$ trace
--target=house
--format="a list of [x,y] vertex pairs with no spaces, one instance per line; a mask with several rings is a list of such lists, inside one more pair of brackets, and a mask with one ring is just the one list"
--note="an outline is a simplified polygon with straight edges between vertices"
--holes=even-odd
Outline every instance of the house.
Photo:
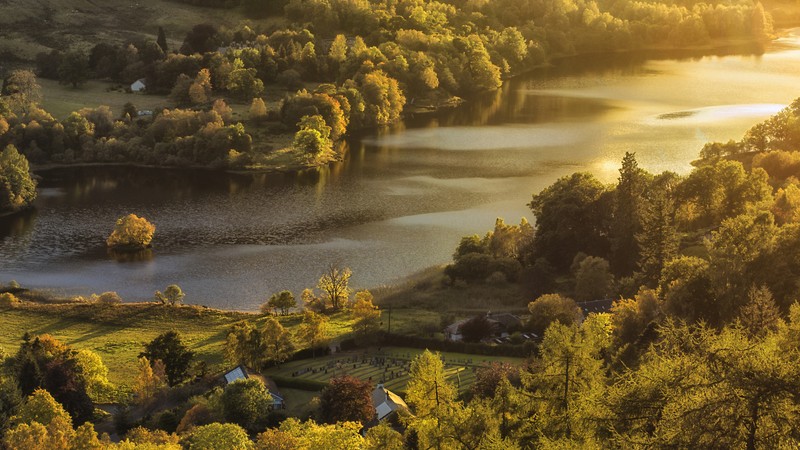
[[241,379],[249,379],[251,378],[260,380],[264,384],[273,400],[272,408],[275,410],[280,409],[285,409],[285,403],[284,399],[273,379],[263,376],[248,369],[244,365],[240,365],[235,368],[225,373],[224,378],[226,385]]
[[131,92],[138,93],[142,92],[146,90],[146,80],[145,78],[141,78],[132,83],[130,87]]
[[408,411],[408,407],[404,401],[399,396],[388,390],[382,385],[382,384],[378,384],[372,394],[372,400],[376,413],[377,422],[389,418],[400,409]]
[[577,302],[577,304],[581,309],[585,316],[591,313],[599,313],[608,312],[613,305],[614,299],[599,299],[601,300],[596,300],[581,302]]
[[[522,321],[518,316],[508,313],[492,313],[490,312],[486,314],[486,318],[492,329],[492,338],[505,338],[515,331],[519,330],[522,325]],[[445,328],[444,333],[446,339],[452,341],[460,341],[464,338],[460,330],[461,326],[472,319],[468,318],[456,322]]]

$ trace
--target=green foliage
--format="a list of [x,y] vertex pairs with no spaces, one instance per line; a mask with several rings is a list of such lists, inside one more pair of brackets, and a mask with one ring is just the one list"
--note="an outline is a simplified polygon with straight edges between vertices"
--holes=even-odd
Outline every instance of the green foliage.
[[284,290],[271,296],[267,302],[261,308],[262,313],[266,314],[271,310],[280,310],[283,315],[288,314],[288,310],[296,306],[296,301],[293,294],[289,290]]
[[268,416],[272,406],[272,398],[264,385],[259,379],[249,378],[245,380],[237,380],[225,387],[220,400],[224,418],[227,422],[236,424],[242,427],[250,433],[255,433],[264,429],[268,421]]
[[67,85],[72,85],[73,89],[83,84],[88,80],[90,73],[87,56],[83,51],[77,50],[70,50],[62,56],[61,63],[58,68],[58,74],[60,83]]
[[188,379],[190,375],[189,370],[194,354],[183,342],[179,334],[175,331],[168,331],[158,336],[149,343],[145,345],[145,351],[139,355],[145,357],[150,361],[151,365],[158,359],[164,363],[168,384],[174,386]]
[[31,176],[28,162],[24,155],[20,154],[13,145],[8,145],[0,154],[0,213],[5,212],[18,210],[30,206],[36,198],[37,194],[36,189],[36,182]]
[[432,353],[427,350],[415,357],[411,364],[409,372],[411,378],[406,389],[406,400],[417,416],[422,418],[431,417],[437,418],[445,414],[453,405],[456,399],[457,391],[444,377],[444,366],[439,353]]
[[212,423],[212,424],[200,426],[196,428],[189,434],[185,440],[186,446],[189,450],[249,450],[254,448],[252,441],[249,438],[245,430],[235,424],[229,424]]
[[534,301],[528,304],[528,309],[531,315],[527,327],[539,336],[543,336],[546,329],[553,323],[557,322],[567,326],[578,323],[582,320],[583,314],[581,310],[573,300],[558,294],[546,294],[538,298]]
[[608,261],[602,258],[592,257],[590,256],[583,259],[580,263],[575,275],[575,296],[578,301],[587,301],[604,299],[608,298],[612,291],[613,287],[613,276],[611,275]]

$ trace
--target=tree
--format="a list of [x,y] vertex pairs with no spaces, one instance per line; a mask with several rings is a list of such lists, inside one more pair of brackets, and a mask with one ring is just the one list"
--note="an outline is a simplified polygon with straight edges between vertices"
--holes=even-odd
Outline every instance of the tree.
[[660,292],[664,298],[664,309],[667,314],[685,320],[690,323],[702,320],[715,321],[719,313],[715,304],[715,300],[712,290],[708,262],[699,258],[683,256],[672,260],[664,267],[659,285]]
[[598,401],[602,396],[605,383],[602,354],[610,343],[610,338],[608,318],[600,315],[591,315],[580,325],[565,325],[555,322],[549,326],[544,335],[539,352],[540,356],[532,373],[523,375],[523,383],[536,401],[536,409],[543,421],[542,426],[544,435],[553,438],[591,437],[593,427],[587,425],[599,414]]
[[635,236],[642,231],[642,212],[645,192],[651,176],[639,167],[635,157],[635,153],[626,152],[619,173],[618,184],[614,192],[615,200],[612,225],[611,226],[611,261],[614,272],[619,275],[627,275],[631,274],[640,258],[640,248]]
[[318,281],[318,288],[323,291],[326,301],[331,305],[334,310],[338,310],[345,306],[353,289],[349,288],[349,282],[352,272],[349,268],[342,269],[331,263],[325,272]]
[[288,418],[281,423],[280,431],[294,438],[298,449],[312,449],[363,450],[363,439],[359,432],[363,427],[360,423],[352,422],[340,422],[336,424],[324,425],[318,424],[311,420],[301,422],[295,418]]
[[680,242],[675,221],[675,206],[673,196],[674,190],[677,183],[677,176],[670,173],[664,173],[656,178],[651,184],[649,199],[645,204],[641,212],[641,231],[635,236],[638,245],[640,258],[638,265],[646,283],[650,287],[655,287],[667,262],[677,255]]
[[186,437],[186,445],[189,450],[252,450],[253,444],[245,430],[238,425],[229,423],[227,424],[214,423],[197,427]]
[[145,404],[166,386],[166,380],[165,367],[163,361],[157,360],[152,362],[146,357],[139,357],[138,362],[138,374],[134,380],[133,391],[138,401]]
[[352,328],[355,333],[363,338],[378,331],[380,327],[380,322],[381,312],[379,308],[373,304],[373,295],[367,290],[362,290],[355,293],[355,301],[351,310],[351,318],[353,322]]
[[129,214],[118,219],[112,232],[105,243],[114,250],[129,251],[139,250],[150,247],[155,230],[155,226],[145,219],[139,217],[134,214]]
[[90,418],[94,410],[93,403],[87,392],[87,383],[74,350],[48,335],[41,335],[32,339],[28,337],[20,347],[16,355],[8,361],[9,370],[23,395],[30,395],[38,389],[45,389],[56,399],[70,415],[76,424],[81,424]]
[[239,425],[250,433],[255,433],[264,429],[268,421],[268,416],[272,406],[272,397],[262,382],[254,377],[243,380],[236,380],[225,387],[220,400],[225,421]]
[[468,320],[459,327],[459,331],[465,342],[478,342],[492,335],[492,326],[485,314],[480,314]]
[[575,297],[580,301],[587,301],[605,299],[611,294],[613,278],[609,270],[609,263],[606,259],[589,256],[583,259],[580,263],[575,278],[576,283],[575,288]]
[[154,300],[159,303],[170,306],[181,306],[185,297],[185,294],[179,286],[174,284],[167,287],[164,292],[158,291],[154,294]]
[[249,109],[249,117],[251,121],[256,122],[261,122],[267,119],[268,112],[267,107],[263,99],[257,97],[253,99],[251,105]]
[[164,30],[163,27],[159,26],[157,39],[156,41],[159,46],[162,50],[164,54],[168,53],[168,47],[166,35]]
[[294,347],[291,341],[291,335],[277,320],[272,317],[267,317],[261,329],[262,337],[264,341],[265,351],[265,357],[267,362],[272,362],[279,364],[289,358],[294,350]]
[[14,423],[19,424],[29,424],[36,422],[46,426],[55,420],[62,419],[71,425],[72,421],[70,416],[60,403],[56,401],[48,391],[43,389],[36,389],[33,393],[26,398],[21,405],[17,414],[14,418]]
[[258,370],[262,369],[265,365],[266,345],[262,336],[262,332],[249,322],[244,321],[234,325],[226,338],[225,350],[226,356],[226,360],[233,364],[242,364],[248,367]]
[[366,424],[374,419],[375,411],[371,396],[372,390],[371,383],[351,376],[334,377],[320,394],[320,412],[322,420],[327,423],[333,423],[349,421]]
[[37,195],[36,188],[37,183],[31,176],[28,162],[24,155],[20,154],[13,145],[8,145],[0,154],[0,212],[15,211],[31,206]]
[[106,396],[110,392],[113,387],[108,380],[108,369],[103,362],[99,355],[89,350],[84,349],[76,352],[74,356],[77,362],[78,369],[86,383],[87,392],[94,401],[98,401]]
[[455,387],[446,380],[444,372],[444,364],[439,354],[427,350],[415,357],[411,363],[409,374],[409,380],[406,390],[406,400],[413,409],[416,415],[423,418],[430,416],[438,419],[444,416],[455,403],[457,394]]
[[316,313],[310,310],[304,310],[302,322],[298,331],[298,338],[314,351],[319,347],[323,345],[327,342],[327,330],[329,319],[325,316]]
[[250,68],[245,68],[241,59],[237,58],[233,64],[233,68],[228,77],[226,86],[230,94],[242,100],[248,100],[262,95],[264,91],[264,86],[262,80],[258,78],[256,69]]
[[186,380],[189,376],[189,370],[194,354],[182,341],[179,334],[173,330],[162,333],[145,346],[145,351],[139,355],[148,358],[151,364],[156,360],[160,360],[164,363],[167,379],[169,386],[174,386]]
[[504,362],[494,361],[475,370],[475,382],[472,388],[472,392],[479,397],[488,398],[494,397],[497,389],[503,380],[507,380],[518,385],[520,380],[519,368]]
[[365,435],[365,450],[402,450],[406,448],[403,436],[386,423],[381,423],[376,426],[370,428]]
[[564,297],[559,294],[546,294],[529,303],[528,308],[531,316],[527,325],[528,329],[532,331],[540,337],[544,335],[545,330],[549,327],[551,323],[557,322],[568,326],[580,322],[583,316],[582,312],[573,299]]
[[319,115],[314,115],[310,116],[303,116],[300,120],[297,125],[299,129],[295,135],[293,146],[315,157],[323,156],[330,152],[332,143],[330,138],[331,128],[326,123],[323,117]]
[[14,113],[26,115],[42,100],[41,88],[37,81],[35,74],[30,70],[15,70],[6,78],[3,90],[3,95],[8,96],[9,105]]
[[287,432],[272,428],[266,430],[258,435],[256,441],[255,446],[256,450],[293,450],[299,448],[299,439]]
[[86,82],[89,76],[90,70],[88,64],[88,57],[83,51],[77,50],[71,50],[64,55],[58,68],[59,82],[65,85],[72,85],[73,89]]
[[296,306],[296,301],[294,296],[289,290],[285,290],[272,295],[266,303],[267,304],[262,305],[261,312],[266,315],[271,310],[280,310],[283,315],[288,314],[288,310]]
[[752,337],[759,337],[763,338],[768,333],[777,331],[778,327],[782,320],[780,312],[769,289],[765,286],[756,287],[752,286],[748,293],[748,302],[741,309],[739,313],[739,318],[746,329]]
[[577,173],[562,178],[533,197],[529,206],[535,215],[537,226],[533,244],[533,254],[550,262],[557,270],[564,271],[569,268],[575,255],[579,252],[600,256],[607,254],[609,245],[605,225],[610,219],[605,187],[592,175],[587,173]]

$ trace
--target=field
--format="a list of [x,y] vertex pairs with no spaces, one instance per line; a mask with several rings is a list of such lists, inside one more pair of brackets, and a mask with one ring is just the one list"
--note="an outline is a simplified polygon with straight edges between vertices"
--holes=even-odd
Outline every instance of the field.
[[[110,381],[120,386],[129,386],[135,373],[137,359],[145,344],[163,332],[174,329],[180,332],[183,339],[196,354],[197,358],[208,363],[212,372],[222,372],[226,367],[223,360],[224,343],[229,327],[240,320],[249,320],[260,324],[264,320],[262,316],[251,313],[218,310],[192,306],[168,307],[153,303],[128,303],[114,306],[79,303],[51,304],[26,304],[10,309],[0,309],[0,353],[13,354],[21,343],[22,336],[27,332],[33,335],[49,334],[75,348],[92,350],[100,356],[108,368]],[[440,322],[439,314],[418,310],[394,310],[392,317],[392,331],[409,334],[423,333],[425,323],[430,329]],[[351,332],[351,321],[347,313],[338,313],[331,316],[328,328],[328,337],[335,340],[346,338]],[[277,318],[289,331],[294,332],[301,321],[301,315],[290,315]],[[298,349],[304,348],[302,342],[294,342]]]
[[[278,367],[269,369],[263,374],[274,378],[278,384],[299,380],[321,383],[327,383],[332,377],[348,375],[377,384],[382,383],[388,389],[400,394],[404,393],[409,380],[408,371],[413,358],[424,351],[419,349],[396,347],[383,347],[336,353],[328,356],[285,363]],[[454,353],[441,353],[445,366],[447,379],[459,388],[459,392],[465,392],[470,389],[475,380],[475,370],[488,362],[497,361],[519,364],[523,362],[521,358],[483,356]]]
[[120,116],[124,104],[131,102],[140,110],[152,110],[163,107],[172,106],[165,96],[146,95],[126,93],[121,85],[108,82],[93,80],[74,90],[71,86],[60,85],[56,80],[39,79],[38,81],[42,88],[42,107],[58,120],[63,120],[72,112],[86,107],[92,108],[104,105],[109,106],[116,117]]

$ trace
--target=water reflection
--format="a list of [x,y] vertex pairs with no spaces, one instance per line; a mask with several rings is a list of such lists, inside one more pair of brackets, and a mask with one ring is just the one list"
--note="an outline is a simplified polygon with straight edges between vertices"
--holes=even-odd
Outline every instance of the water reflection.
[[[533,193],[574,170],[590,170],[607,183],[616,180],[619,161],[626,151],[635,151],[642,166],[654,172],[669,170],[685,173],[705,141],[737,139],[755,122],[800,95],[800,56],[795,36],[764,50],[757,47],[724,49],[717,58],[702,52],[659,52],[656,60],[646,59],[646,53],[568,59],[506,84],[503,89],[441,114],[419,114],[389,128],[353,137],[339,145],[346,159],[323,168],[292,173],[227,174],[219,171],[128,168],[108,166],[44,171],[36,211],[0,220],[0,277],[40,287],[71,287],[82,293],[116,290],[127,300],[148,299],[155,290],[177,282],[187,293],[187,301],[229,308],[254,309],[273,291],[311,287],[328,262],[339,261],[354,268],[353,282],[362,288],[387,283],[424,267],[447,262],[461,235],[485,232],[499,215],[514,223],[529,212],[525,206]],[[156,224],[155,251],[120,261],[103,244],[117,218],[133,211]],[[750,56],[723,56],[744,51]]]

